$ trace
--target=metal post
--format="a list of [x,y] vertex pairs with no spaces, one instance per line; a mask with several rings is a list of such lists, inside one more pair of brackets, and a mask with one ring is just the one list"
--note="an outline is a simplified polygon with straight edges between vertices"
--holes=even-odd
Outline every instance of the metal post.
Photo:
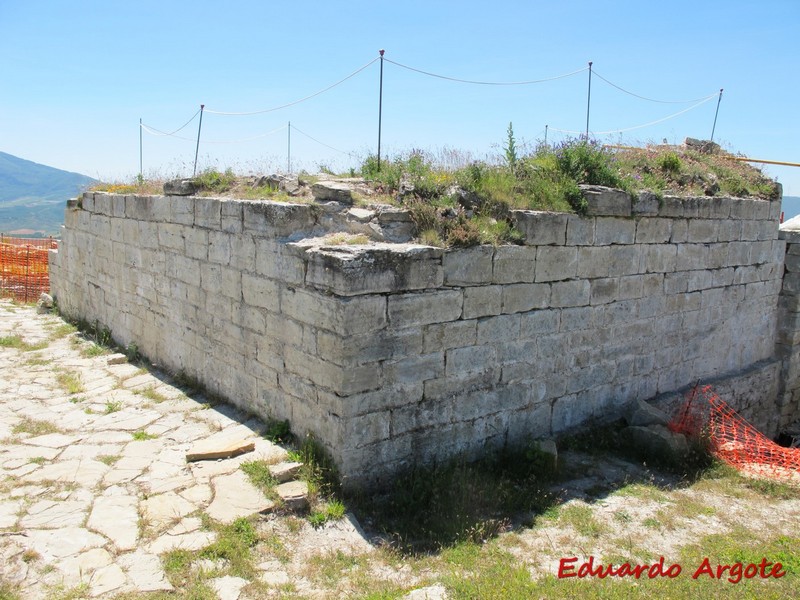
[[287,150],[287,174],[291,174],[291,123],[289,120],[288,125],[288,129]]
[[379,50],[380,58],[380,74],[379,97],[379,111],[378,134],[377,159],[377,170],[380,171],[381,149],[381,140],[382,118],[382,89],[383,77],[384,55],[384,49]]
[[544,147],[547,148],[548,130],[549,125],[546,124],[545,129],[544,143]]
[[139,126],[140,124],[139,131],[140,153],[139,151],[140,165],[139,180],[140,186],[143,181],[143,171],[142,148],[142,120],[140,117]]
[[196,170],[199,150],[200,137],[201,131],[203,114],[204,106],[205,105],[201,104],[200,109],[200,115],[197,138],[195,159],[194,161],[193,178],[196,174]]
[[713,142],[716,124],[723,91],[721,87],[719,94],[718,103],[716,109],[715,115],[710,141],[712,141]]
[[587,107],[586,130],[586,139],[588,142],[589,136],[589,125],[590,107],[591,91],[592,69],[592,64],[591,60],[588,64],[589,66],[589,79],[588,84]]

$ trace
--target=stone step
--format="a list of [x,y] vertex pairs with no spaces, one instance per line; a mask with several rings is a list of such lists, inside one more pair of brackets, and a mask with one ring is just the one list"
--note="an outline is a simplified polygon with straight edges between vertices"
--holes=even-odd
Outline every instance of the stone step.
[[299,462],[288,462],[284,461],[274,465],[269,465],[269,471],[273,478],[274,478],[280,483],[284,483],[296,478],[299,471],[303,464]]

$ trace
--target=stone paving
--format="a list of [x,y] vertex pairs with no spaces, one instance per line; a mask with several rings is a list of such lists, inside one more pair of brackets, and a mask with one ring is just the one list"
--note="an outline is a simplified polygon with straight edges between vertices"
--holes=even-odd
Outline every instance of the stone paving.
[[[0,343],[0,580],[19,587],[21,598],[49,598],[55,590],[80,589],[86,597],[111,597],[124,592],[172,590],[159,555],[174,549],[199,550],[214,541],[214,532],[202,527],[201,512],[223,523],[271,509],[272,505],[239,468],[243,461],[264,460],[275,465],[285,459],[286,451],[263,438],[263,424],[224,404],[211,408],[202,397],[189,398],[166,377],[131,364],[121,354],[90,356],[91,344],[74,333],[64,334],[62,319],[0,300],[0,340],[19,336],[27,346],[20,348]],[[187,462],[186,454],[218,439],[225,443],[242,439],[251,450],[232,458]],[[211,582],[220,598],[238,598],[245,581],[225,576]],[[285,572],[264,573],[265,580],[286,578]],[[286,496],[297,497],[296,485]]]

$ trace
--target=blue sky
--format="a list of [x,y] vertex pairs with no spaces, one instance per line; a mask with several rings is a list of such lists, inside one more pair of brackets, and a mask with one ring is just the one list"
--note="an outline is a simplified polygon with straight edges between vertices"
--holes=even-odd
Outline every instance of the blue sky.
[[[498,82],[542,79],[582,70],[592,60],[594,72],[630,92],[656,100],[680,101],[709,97],[724,88],[714,139],[725,148],[755,158],[799,162],[800,122],[797,118],[800,5],[796,0],[631,2],[420,2],[361,2],[140,1],[136,2],[0,0],[0,50],[3,56],[0,101],[0,150],[31,160],[107,180],[130,180],[139,170],[139,122],[166,133],[179,128],[205,103],[199,165],[261,172],[287,169],[287,122],[291,121],[292,170],[357,167],[377,143],[379,62],[375,62],[328,92],[286,109],[252,116],[224,116],[210,111],[243,112],[266,109],[295,101],[333,84],[375,59],[383,47],[387,59],[419,69],[456,78]],[[510,121],[519,143],[542,140],[547,124],[550,142],[564,138],[556,129],[582,131],[586,125],[588,71],[537,85],[479,86],[428,77],[387,62],[384,66],[382,149],[391,154],[419,147],[442,155],[445,147],[479,158],[498,153]],[[593,76],[591,94],[590,131],[599,132],[629,128],[656,121],[694,105],[649,102],[624,93]],[[686,136],[709,138],[717,104],[716,97],[674,118],[626,133],[595,136],[606,143],[681,142]],[[144,173],[165,176],[192,173],[198,122],[196,117],[176,138],[143,133]],[[786,195],[800,195],[800,168],[764,167],[784,184]]]

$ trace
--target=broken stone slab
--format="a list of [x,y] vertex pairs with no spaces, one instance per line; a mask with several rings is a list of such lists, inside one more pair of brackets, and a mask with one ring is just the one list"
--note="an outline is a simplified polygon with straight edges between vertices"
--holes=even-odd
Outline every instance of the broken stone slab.
[[352,205],[354,201],[352,194],[352,190],[350,186],[343,183],[327,181],[321,181],[312,185],[311,191],[315,201],[322,202],[335,201],[343,204]]
[[254,486],[242,471],[237,471],[229,475],[224,475],[214,478],[213,483],[215,494],[214,499],[208,507],[206,512],[211,518],[224,524],[229,524],[241,517],[248,517],[254,514],[270,512],[276,503],[264,497],[259,489]]
[[637,449],[645,456],[658,459],[672,460],[679,459],[688,454],[689,450],[688,442],[683,434],[673,432],[661,425],[652,425],[650,426],[629,426],[622,430],[622,435]]
[[187,462],[225,458],[229,458],[253,451],[255,447],[255,440],[252,436],[248,438],[245,433],[236,428],[229,430],[224,430],[194,444],[186,454]]
[[124,364],[128,362],[128,357],[124,354],[116,353],[108,356],[107,359],[107,363],[109,366],[114,365]]
[[269,465],[268,469],[273,478],[275,478],[280,483],[285,483],[295,478],[303,463],[297,462],[283,462],[273,465]]
[[666,427],[669,425],[670,419],[669,415],[648,403],[639,399],[632,406],[626,419],[629,426],[641,426],[660,425]]
[[211,586],[217,593],[219,600],[238,600],[244,587],[250,583],[247,579],[227,575],[225,576],[212,579],[209,582]]
[[293,511],[301,511],[308,507],[308,486],[306,482],[302,481],[290,481],[276,486],[275,491],[278,494],[286,508]]
[[195,194],[199,191],[199,186],[193,179],[176,179],[165,182],[163,188],[165,195],[188,196]]

